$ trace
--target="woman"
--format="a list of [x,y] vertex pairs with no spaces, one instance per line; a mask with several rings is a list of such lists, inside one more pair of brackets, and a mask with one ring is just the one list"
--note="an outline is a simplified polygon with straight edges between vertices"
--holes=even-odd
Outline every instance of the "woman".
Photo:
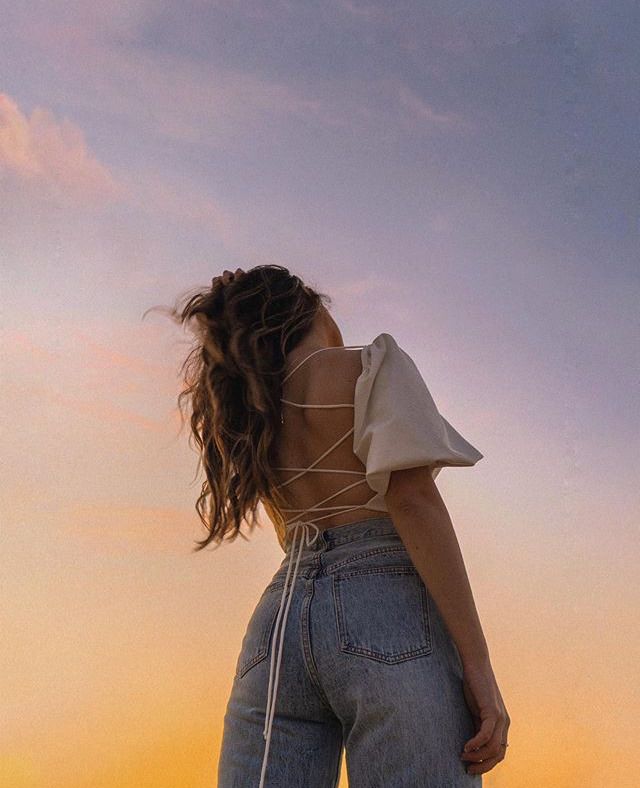
[[253,611],[244,638],[227,707],[218,770],[218,788],[329,788],[338,784],[343,747],[350,788],[452,788],[481,785],[482,775],[504,758],[510,721],[495,678],[451,520],[434,480],[443,466],[473,466],[483,456],[441,416],[413,360],[387,332],[365,346],[345,346],[340,331],[325,305],[331,300],[279,265],[264,265],[214,278],[211,289],[195,294],[174,317],[192,326],[199,340],[186,362],[185,387],[178,400],[190,399],[192,432],[198,445],[206,477],[196,508],[209,534],[196,549],[236,538],[244,520],[253,531],[260,503],[273,522],[286,555]]

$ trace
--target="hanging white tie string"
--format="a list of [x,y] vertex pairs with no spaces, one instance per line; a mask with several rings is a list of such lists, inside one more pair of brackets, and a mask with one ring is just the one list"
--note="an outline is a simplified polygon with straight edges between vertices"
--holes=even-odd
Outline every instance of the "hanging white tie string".
[[[266,715],[263,737],[266,741],[259,787],[263,788],[268,757],[279,677],[286,625],[292,597],[291,592],[295,586],[302,549],[304,544],[310,546],[314,544],[320,532],[319,528],[312,522],[297,520],[286,525],[286,532],[293,531],[293,535],[290,547],[290,557],[274,631],[271,649],[269,681],[267,694]],[[291,558],[295,544],[299,526],[302,526],[302,537],[299,544],[292,579],[288,583],[292,565]],[[277,659],[274,664],[276,641],[278,641],[278,650]],[[310,538],[310,528],[315,528],[315,534]],[[283,603],[286,596],[286,603],[283,616]],[[281,620],[282,621],[281,634],[278,627]]]
[[[314,520],[320,520],[360,508],[362,505],[345,505],[321,506],[354,486],[367,482],[364,470],[322,469],[314,467],[353,433],[355,427],[351,426],[343,435],[307,468],[296,468],[278,467],[274,470],[295,471],[295,475],[276,486],[285,487],[308,472],[357,474],[362,477],[357,481],[344,487],[310,507],[294,509],[281,508],[282,512],[297,512],[293,521],[285,524],[286,534],[293,530],[292,540],[289,546],[289,562],[271,643],[270,669],[263,737],[266,741],[259,788],[263,788],[270,745],[284,639],[284,635],[291,599],[291,591],[294,587],[303,546],[306,542],[307,546],[313,545],[322,530],[313,522],[300,519],[309,512],[326,511],[330,512],[321,516],[316,516]],[[336,408],[354,408],[354,403],[316,404],[298,403],[281,397],[282,403],[295,407],[327,409]],[[313,351],[298,363],[294,367],[283,379],[283,384],[310,357],[321,351],[331,349],[327,347]],[[302,538],[299,544],[292,579],[289,583],[293,557],[299,526],[302,531]],[[362,345],[343,347],[362,349]],[[310,536],[310,528],[315,529],[315,534]],[[276,660],[276,646],[278,651]]]

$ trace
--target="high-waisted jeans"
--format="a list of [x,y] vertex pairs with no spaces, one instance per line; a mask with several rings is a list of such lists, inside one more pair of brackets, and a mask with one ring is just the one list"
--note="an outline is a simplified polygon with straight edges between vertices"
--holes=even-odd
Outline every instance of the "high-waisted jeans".
[[218,773],[218,788],[258,788],[262,776],[264,788],[336,788],[344,749],[350,788],[479,788],[483,775],[468,775],[460,757],[464,744],[476,731],[462,690],[462,668],[459,653],[430,594],[414,566],[389,516],[383,516],[321,531],[312,545],[303,544],[282,640],[282,652],[267,760],[265,756],[265,725],[274,629],[290,561],[295,562],[298,549],[288,551],[257,603],[245,633],[226,710]]

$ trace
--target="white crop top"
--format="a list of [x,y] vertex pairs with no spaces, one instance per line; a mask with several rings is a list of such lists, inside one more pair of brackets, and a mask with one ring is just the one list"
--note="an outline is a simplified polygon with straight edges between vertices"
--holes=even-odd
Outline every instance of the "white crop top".
[[[284,487],[307,472],[318,472],[356,475],[360,478],[343,486],[331,495],[304,509],[286,509],[282,511],[299,513],[285,522],[284,549],[295,548],[297,533],[302,532],[291,582],[289,576],[293,561],[290,560],[273,634],[264,736],[266,743],[263,760],[260,788],[264,785],[286,621],[290,602],[290,590],[294,586],[304,541],[311,545],[320,532],[315,522],[342,512],[365,508],[383,512],[388,511],[384,498],[392,471],[421,466],[429,466],[434,480],[443,466],[472,466],[483,457],[439,412],[426,384],[413,360],[388,333],[381,333],[368,345],[343,346],[347,348],[361,348],[362,370],[356,381],[354,403],[318,404],[297,403],[283,398],[284,405],[307,408],[330,408],[349,407],[354,409],[353,426],[306,468],[275,468],[297,472],[278,487]],[[365,467],[365,471],[314,467],[349,436],[353,434],[353,451]],[[323,505],[347,490],[365,482],[374,494],[366,502],[354,505]],[[303,358],[283,379],[283,383],[311,356],[328,348],[319,348]],[[328,514],[306,519],[304,515],[330,509]],[[276,640],[280,637],[278,654],[275,662]],[[309,528],[315,529],[315,535],[310,539]],[[288,533],[293,534],[291,543],[287,542]],[[283,610],[284,618],[279,632]]]
[[[331,511],[327,514],[313,518],[313,523],[343,511],[365,508],[384,512],[388,511],[384,498],[392,471],[419,466],[430,466],[434,480],[444,466],[472,466],[484,456],[441,415],[415,363],[389,333],[381,333],[368,345],[343,346],[347,348],[361,348],[362,371],[356,381],[354,402],[321,405],[298,403],[283,399],[284,404],[305,408],[329,408],[349,407],[354,409],[353,426],[306,468],[276,468],[298,472],[278,486],[282,488],[308,472],[320,472],[357,475],[361,478],[340,488],[330,496],[304,509],[283,509],[290,512],[297,511],[296,520],[302,519],[307,512]],[[365,467],[365,471],[314,467],[352,433],[353,451]],[[374,493],[367,502],[351,506],[322,506],[328,501],[364,481]],[[304,357],[283,379],[283,383],[311,356],[328,348],[321,348]]]
[[367,484],[377,493],[367,502],[370,508],[387,511],[384,498],[392,471],[421,466],[430,466],[434,480],[444,466],[473,466],[484,455],[470,443],[441,415],[421,374],[410,355],[400,347],[390,334],[382,333],[362,350],[362,372],[356,383],[354,406],[354,431],[353,450],[366,467]]

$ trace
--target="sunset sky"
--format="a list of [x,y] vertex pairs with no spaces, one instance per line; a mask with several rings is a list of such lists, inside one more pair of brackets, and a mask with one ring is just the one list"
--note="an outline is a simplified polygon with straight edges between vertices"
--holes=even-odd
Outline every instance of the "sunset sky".
[[488,788],[631,788],[636,787],[639,649],[640,309],[638,130],[640,126],[640,14],[637,3],[424,2],[163,0],[0,2],[0,259],[2,270],[2,348],[1,697],[0,782],[3,788],[213,788],[226,703],[244,630],[257,599],[284,555],[268,521],[250,537],[214,551],[190,552],[202,530],[194,506],[201,482],[177,412],[178,370],[191,340],[160,313],[141,314],[230,269],[268,263],[284,265],[333,299],[331,309],[347,344],[365,344],[385,330],[415,359],[441,412],[485,456],[475,468],[444,468],[437,481],[456,528],[497,676],[512,722],[507,759],[483,779]]

